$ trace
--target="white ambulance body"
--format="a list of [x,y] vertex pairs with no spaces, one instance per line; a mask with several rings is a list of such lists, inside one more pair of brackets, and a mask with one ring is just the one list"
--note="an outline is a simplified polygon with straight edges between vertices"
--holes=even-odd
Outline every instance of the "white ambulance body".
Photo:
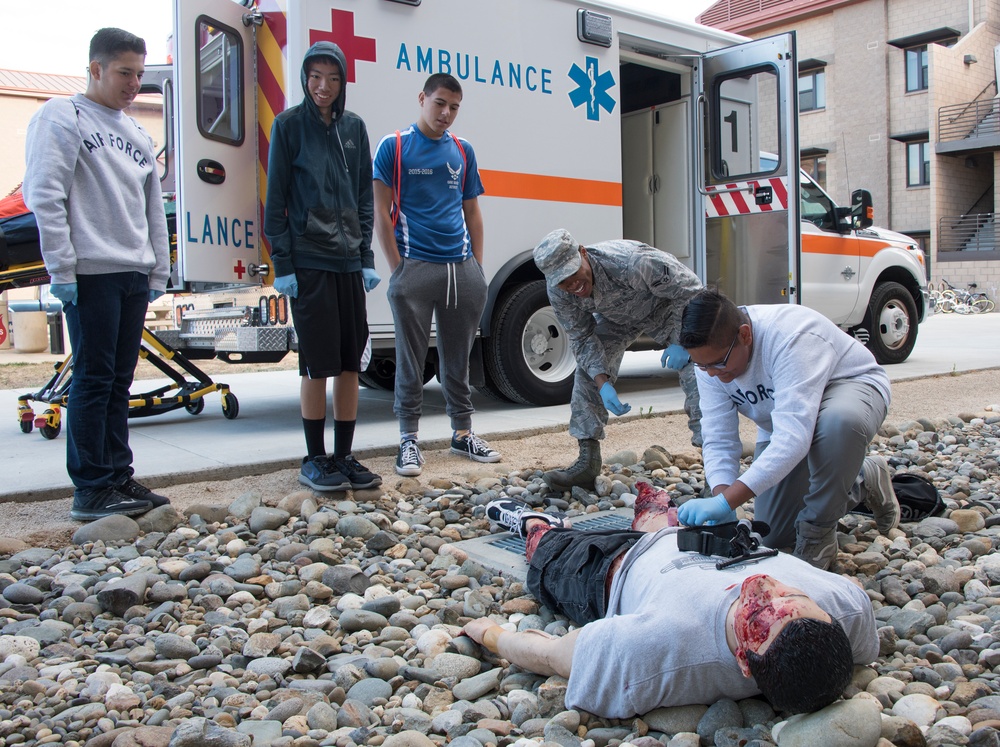
[[[756,41],[639,12],[607,0],[263,0],[250,9],[229,0],[175,0],[174,68],[159,72],[167,118],[172,117],[176,159],[168,142],[166,191],[176,189],[177,291],[206,291],[178,297],[178,329],[168,341],[190,353],[244,360],[274,359],[296,344],[285,299],[275,296],[262,224],[270,127],[277,112],[301,102],[300,63],[309,45],[321,39],[336,42],[348,58],[346,105],[366,122],[373,150],[381,138],[416,121],[418,94],[430,73],[450,72],[463,84],[464,100],[453,130],[474,145],[486,193],[480,199],[485,225],[485,262],[489,296],[472,362],[472,382],[494,396],[536,405],[568,401],[575,366],[568,341],[550,306],[530,250],[548,231],[563,226],[584,244],[620,237],[642,240],[672,254],[741,303],[802,303],[814,307],[870,345],[882,362],[895,362],[908,356],[925,311],[923,258],[912,239],[868,230],[871,197],[859,190],[854,211],[832,205],[800,225],[795,53],[793,33]],[[389,271],[375,239],[376,268],[384,280],[367,298],[374,360],[361,379],[369,386],[391,388],[394,375],[393,321],[386,297]],[[807,210],[820,211],[815,185],[804,185]],[[427,364],[427,380],[436,372],[433,348]]]

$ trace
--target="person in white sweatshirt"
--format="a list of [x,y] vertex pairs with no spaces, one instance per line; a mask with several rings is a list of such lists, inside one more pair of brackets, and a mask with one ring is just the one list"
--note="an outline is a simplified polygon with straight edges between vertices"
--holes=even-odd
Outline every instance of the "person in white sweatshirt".
[[67,470],[75,487],[71,518],[87,521],[114,514],[136,515],[170,502],[134,480],[128,437],[128,401],[148,303],[164,293],[169,273],[169,242],[153,142],[144,129],[124,112],[139,92],[147,47],[141,38],[118,28],[99,29],[90,42],[88,86],[84,94],[51,99],[31,118],[27,133],[24,196],[38,223],[42,256],[51,279],[51,291],[63,304],[74,358],[67,421]]
[[[795,555],[817,567],[827,570],[837,554],[836,526],[839,519],[863,501],[872,511],[879,531],[886,533],[899,523],[899,506],[891,484],[891,470],[881,456],[866,456],[869,443],[884,420],[890,401],[890,384],[887,374],[866,348],[813,309],[791,304],[738,307],[715,289],[703,289],[691,299],[683,312],[680,341],[695,363],[702,408],[703,455],[706,483],[713,496],[689,501],[678,508],[679,521],[690,526],[735,521],[734,509],[754,497],[754,519],[768,523],[767,545],[779,549],[792,548]],[[738,423],[741,414],[757,424],[757,438],[753,463],[740,475],[742,447]]]

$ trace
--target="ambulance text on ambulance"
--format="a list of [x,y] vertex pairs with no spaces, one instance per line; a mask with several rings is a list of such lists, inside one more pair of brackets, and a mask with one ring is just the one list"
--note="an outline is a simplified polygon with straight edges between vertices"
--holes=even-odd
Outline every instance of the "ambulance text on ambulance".
[[471,80],[475,82],[546,94],[551,94],[552,69],[494,59],[482,58],[478,55],[416,46],[414,55],[404,41],[400,45],[396,66],[397,70],[404,69],[428,74],[441,73],[451,74],[461,80]]

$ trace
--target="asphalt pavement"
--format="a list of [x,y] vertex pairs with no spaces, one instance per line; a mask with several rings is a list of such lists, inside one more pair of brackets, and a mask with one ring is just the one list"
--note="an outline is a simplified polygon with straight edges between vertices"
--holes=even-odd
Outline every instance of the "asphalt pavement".
[[[220,394],[208,394],[204,411],[194,417],[182,409],[129,422],[136,473],[150,486],[260,474],[298,466],[305,451],[298,402],[298,371],[241,373],[238,364],[228,373],[213,378],[228,385],[239,401],[239,415],[234,421],[223,418]],[[30,390],[0,390],[0,426],[0,501],[32,501],[68,497],[73,489],[65,471],[65,433],[49,441],[36,432],[21,434],[17,420],[17,397]],[[923,324],[913,353],[905,363],[886,367],[892,381],[899,381],[932,375],[1000,367],[1000,312],[978,316],[936,315]],[[617,388],[623,401],[633,405],[629,418],[649,413],[682,412],[683,396],[675,374],[660,368],[660,351],[627,353]],[[476,432],[488,439],[562,430],[568,425],[570,406],[530,407],[500,403],[474,392]],[[399,431],[392,410],[392,393],[361,388],[355,450],[360,459],[395,453]],[[422,445],[430,449],[444,447],[451,434],[439,383],[435,381],[426,386],[420,432]],[[50,359],[46,356],[23,354],[0,350],[0,364]],[[151,390],[156,382],[141,381],[132,388],[138,392]],[[36,415],[45,407],[36,404]],[[64,413],[71,418],[71,406]]]

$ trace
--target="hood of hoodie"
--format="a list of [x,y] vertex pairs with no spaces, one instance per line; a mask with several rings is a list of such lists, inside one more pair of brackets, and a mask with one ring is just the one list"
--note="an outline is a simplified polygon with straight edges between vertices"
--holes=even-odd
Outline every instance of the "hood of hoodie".
[[311,59],[320,56],[330,57],[335,60],[340,69],[341,75],[341,88],[338,96],[334,101],[332,111],[334,121],[339,120],[345,110],[347,81],[346,68],[346,57],[338,45],[327,41],[321,41],[313,44],[306,53],[304,57],[301,72],[301,82],[304,94],[303,105],[309,109],[316,117],[321,119],[320,112],[308,90],[308,65]]

